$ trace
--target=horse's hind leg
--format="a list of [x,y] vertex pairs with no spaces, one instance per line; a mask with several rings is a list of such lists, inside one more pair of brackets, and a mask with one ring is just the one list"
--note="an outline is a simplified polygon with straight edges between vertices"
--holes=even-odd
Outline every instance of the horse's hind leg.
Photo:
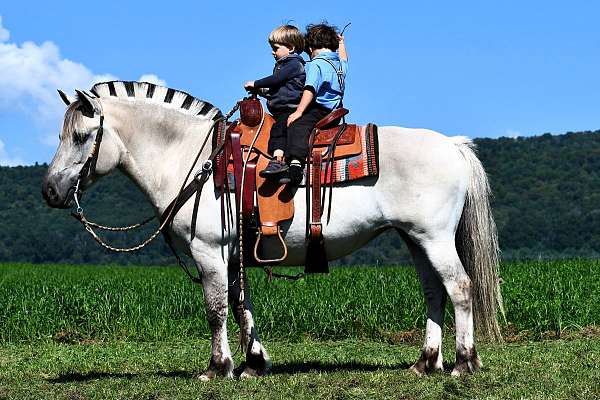
[[424,251],[418,246],[402,231],[398,230],[406,243],[414,260],[417,273],[420,280],[427,305],[427,321],[426,326],[425,339],[420,358],[417,361],[411,368],[418,376],[437,371],[443,371],[442,344],[442,334],[443,320],[447,295],[443,285],[436,273],[433,269]]
[[452,375],[457,376],[465,372],[474,372],[482,366],[474,346],[474,336],[472,302],[472,288],[471,281],[466,273],[457,253],[454,238],[430,238],[420,243],[433,268],[441,280],[453,304],[455,312],[456,344],[456,360]]
[[253,309],[247,277],[244,272],[244,301],[240,302],[239,261],[231,259],[229,263],[228,272],[228,277],[229,287],[228,291],[229,303],[233,311],[234,317],[240,328],[240,344],[246,355],[246,361],[240,367],[240,378],[265,375],[269,370],[271,366],[271,361],[266,350],[260,341],[253,319]]

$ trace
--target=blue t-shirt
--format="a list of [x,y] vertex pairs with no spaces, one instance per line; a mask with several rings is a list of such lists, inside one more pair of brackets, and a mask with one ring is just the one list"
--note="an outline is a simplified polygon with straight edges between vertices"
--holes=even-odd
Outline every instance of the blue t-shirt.
[[334,109],[340,105],[343,95],[343,90],[340,86],[337,73],[341,66],[342,75],[343,81],[347,72],[348,66],[348,62],[340,59],[337,52],[322,52],[305,65],[306,79],[304,89],[314,92],[316,103],[324,106],[330,109]]

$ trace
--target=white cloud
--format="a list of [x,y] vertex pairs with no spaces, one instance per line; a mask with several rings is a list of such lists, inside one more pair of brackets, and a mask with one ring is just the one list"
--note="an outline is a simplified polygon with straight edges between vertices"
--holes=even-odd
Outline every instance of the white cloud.
[[144,74],[137,80],[140,82],[144,82],[153,83],[162,86],[166,86],[166,82],[155,75],[153,74]]
[[24,162],[18,157],[9,156],[7,152],[3,141],[1,139],[0,141],[0,166],[7,166],[24,165]]
[[[0,110],[5,109],[26,113],[32,116],[43,132],[57,132],[64,112],[64,105],[57,95],[56,89],[61,89],[71,96],[75,88],[87,90],[95,83],[105,81],[118,79],[110,74],[96,74],[83,64],[62,57],[59,48],[55,43],[47,41],[39,45],[28,41],[20,45],[7,41],[10,35],[9,31],[2,26],[2,20],[0,15]],[[57,144],[57,133],[53,133],[39,139],[44,143],[53,146]],[[151,74],[142,75],[141,80],[155,82],[165,85],[164,81]]]

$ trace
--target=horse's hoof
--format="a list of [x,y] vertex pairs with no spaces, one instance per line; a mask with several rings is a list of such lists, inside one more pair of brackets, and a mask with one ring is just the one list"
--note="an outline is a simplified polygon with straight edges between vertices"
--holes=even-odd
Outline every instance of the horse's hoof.
[[194,377],[200,381],[204,382],[208,382],[213,379],[214,379],[214,375],[212,376],[211,376],[207,373],[203,373],[205,374],[199,374]]
[[207,371],[202,374],[196,376],[197,379],[204,382],[207,382],[217,377],[231,378],[235,377],[233,375],[234,368],[232,358],[227,358],[220,362],[215,362],[214,358],[211,357]]
[[271,366],[270,359],[265,368],[260,369],[256,369],[249,367],[247,363],[243,363],[234,371],[234,375],[240,379],[251,379],[263,376],[268,374],[270,370],[270,364]]
[[467,361],[460,364],[456,364],[451,374],[454,377],[459,377],[467,373],[472,374],[479,370],[482,365],[480,361],[476,360]]
[[254,379],[260,376],[260,374],[255,370],[251,368],[247,367],[241,372],[240,376],[239,374],[239,379]]
[[410,371],[414,372],[416,376],[421,377],[425,374],[424,370],[420,369],[417,365],[416,363],[409,368]]
[[423,377],[422,376],[440,372],[444,372],[443,367],[426,367],[425,365],[421,365],[417,362],[409,368],[409,370],[419,377]]
[[476,351],[473,348],[471,351],[467,351],[463,353],[457,353],[456,362],[455,366],[451,374],[454,377],[458,377],[466,373],[472,374],[479,370],[483,366]]
[[420,377],[429,374],[439,372],[443,372],[443,367],[442,360],[441,356],[437,350],[423,350],[421,356],[417,362],[410,367],[410,370]]
[[196,375],[195,378],[203,382],[208,382],[218,377],[222,377],[227,379],[231,379],[234,377],[232,373],[226,374],[218,374],[213,371],[208,371],[204,373]]
[[247,353],[246,358],[246,362],[242,364],[244,367],[242,374],[245,373],[250,376],[256,377],[257,376],[263,376],[268,374],[272,366],[272,363],[264,347],[257,342],[255,342],[255,346]]

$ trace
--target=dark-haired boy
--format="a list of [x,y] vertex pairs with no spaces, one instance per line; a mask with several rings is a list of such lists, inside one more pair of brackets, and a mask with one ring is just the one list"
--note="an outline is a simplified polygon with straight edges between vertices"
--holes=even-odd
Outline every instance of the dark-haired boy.
[[[323,23],[307,26],[307,32],[305,36],[306,50],[312,60],[306,64],[306,81],[300,102],[297,108],[288,118],[288,140],[286,156],[290,163],[288,180],[284,177],[280,182],[291,182],[298,185],[303,177],[303,164],[308,154],[308,137],[317,122],[335,109],[341,107],[344,91],[344,81],[348,66],[347,55],[344,43],[344,36],[338,35],[336,27]],[[335,51],[339,49],[339,53]]]

